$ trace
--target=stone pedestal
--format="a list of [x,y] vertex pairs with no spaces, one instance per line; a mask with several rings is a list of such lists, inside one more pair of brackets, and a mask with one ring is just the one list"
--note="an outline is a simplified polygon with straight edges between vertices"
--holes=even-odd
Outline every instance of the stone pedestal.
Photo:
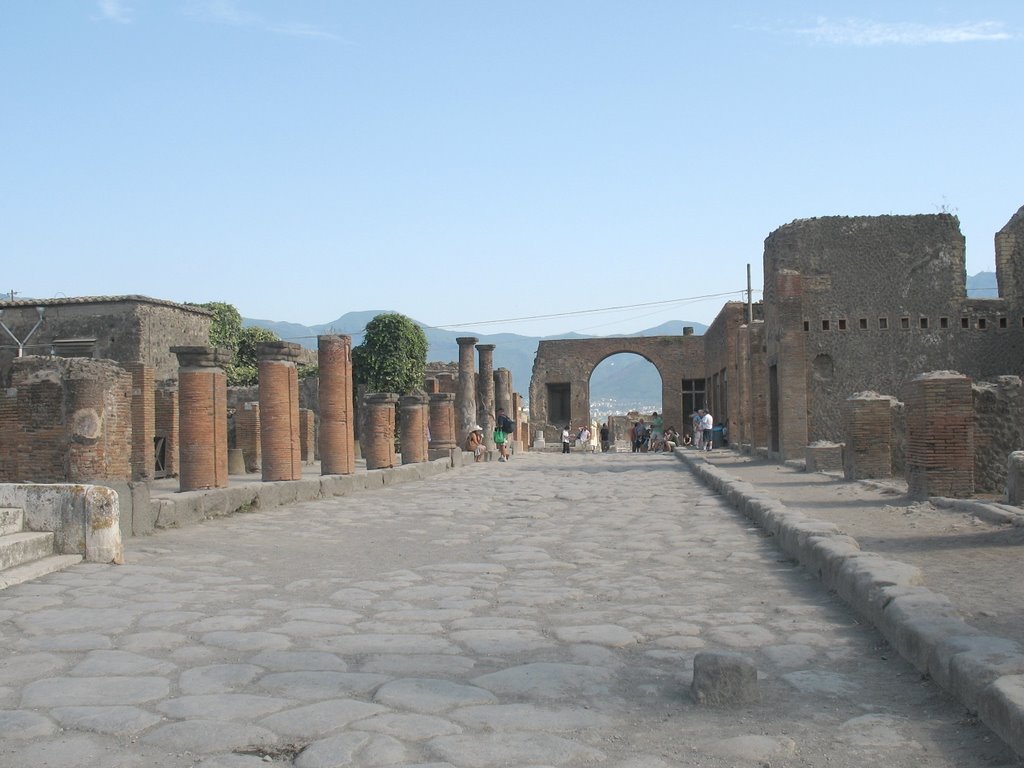
[[318,337],[319,386],[320,416],[319,448],[322,474],[351,474],[355,472],[354,409],[351,351],[351,337],[343,335],[326,335]]
[[267,482],[297,480],[301,478],[301,457],[297,363],[301,353],[300,344],[277,341],[257,344],[259,370],[260,435],[262,459],[262,481]]
[[914,498],[937,496],[960,498],[971,497],[974,492],[974,418],[971,379],[956,372],[942,371],[918,375],[907,384],[904,400],[906,407],[908,493]]
[[228,487],[227,449],[227,392],[226,375],[223,367],[231,358],[229,350],[204,346],[178,346],[170,348],[179,360],[178,385],[179,423],[179,487],[181,491]]
[[396,460],[394,440],[395,434],[395,406],[398,400],[398,395],[391,393],[372,393],[366,395],[363,401],[365,412],[365,433],[360,441],[362,451],[368,470],[390,468],[394,466]]
[[460,337],[456,339],[459,346],[459,372],[456,393],[455,403],[457,438],[459,445],[463,445],[477,419],[476,376],[475,372],[474,347],[478,340],[474,337]]
[[428,461],[428,424],[429,420],[428,397],[423,394],[409,394],[399,398],[398,403],[400,414],[399,421],[402,464],[419,463]]
[[483,429],[484,444],[489,452],[495,449],[493,434],[495,425],[495,393],[493,372],[493,352],[496,346],[492,344],[477,344],[476,348],[479,354],[478,400],[477,421]]
[[886,478],[892,476],[892,444],[893,440],[892,417],[893,398],[873,392],[859,392],[846,400],[844,413],[846,434],[843,469],[845,478],[849,480],[868,478]]
[[429,394],[429,430],[430,434],[429,449],[434,450],[447,450],[457,447],[456,437],[457,433],[455,421],[454,394],[445,392]]
[[229,475],[246,475],[246,468],[244,454],[241,448],[230,448],[228,451],[228,471]]
[[132,378],[131,414],[132,428],[131,460],[132,472],[132,479],[138,481],[146,481],[154,479],[155,465],[154,447],[155,427],[155,393],[154,368],[140,363],[131,363],[124,366]]

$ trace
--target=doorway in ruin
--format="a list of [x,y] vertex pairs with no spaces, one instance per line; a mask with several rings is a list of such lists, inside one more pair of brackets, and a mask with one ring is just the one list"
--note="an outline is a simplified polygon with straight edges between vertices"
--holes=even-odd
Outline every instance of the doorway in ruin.
[[607,356],[597,364],[591,373],[588,385],[590,396],[590,420],[600,428],[601,423],[609,423],[610,442],[627,444],[629,440],[629,428],[635,419],[629,418],[629,414],[638,414],[647,421],[653,412],[664,413],[662,402],[663,394],[663,383],[661,374],[653,363],[640,354],[624,352]]

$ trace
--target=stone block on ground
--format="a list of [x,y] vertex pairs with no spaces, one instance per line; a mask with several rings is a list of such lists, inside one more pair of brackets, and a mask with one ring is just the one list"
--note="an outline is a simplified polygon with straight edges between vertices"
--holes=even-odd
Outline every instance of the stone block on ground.
[[734,706],[747,704],[758,700],[757,677],[757,669],[753,661],[742,655],[734,652],[714,651],[706,651],[695,654],[691,695],[696,703],[709,706]]

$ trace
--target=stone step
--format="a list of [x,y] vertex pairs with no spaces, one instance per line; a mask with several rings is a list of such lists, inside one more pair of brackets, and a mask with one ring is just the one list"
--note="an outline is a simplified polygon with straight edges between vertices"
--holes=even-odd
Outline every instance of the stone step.
[[82,555],[52,555],[0,571],[0,591],[4,588],[32,580],[57,571],[65,569],[82,561]]
[[26,531],[0,536],[0,570],[7,569],[54,554],[54,536],[52,532],[36,532]]
[[0,536],[16,533],[22,531],[23,527],[23,509],[15,507],[0,507]]

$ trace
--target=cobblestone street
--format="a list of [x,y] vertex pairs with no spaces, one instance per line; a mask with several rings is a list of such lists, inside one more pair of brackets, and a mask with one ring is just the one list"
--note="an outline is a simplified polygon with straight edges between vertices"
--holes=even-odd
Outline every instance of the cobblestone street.
[[[239,515],[127,542],[126,566],[84,565],[0,592],[4,655],[0,662],[0,766],[64,768],[300,766],[589,766],[897,766],[1011,766],[1019,763],[994,735],[890,650],[884,640],[669,454],[525,454],[505,464],[480,464],[379,491]],[[734,650],[750,657],[759,669],[760,702],[734,710],[700,707],[688,695],[694,655],[699,650]]]

